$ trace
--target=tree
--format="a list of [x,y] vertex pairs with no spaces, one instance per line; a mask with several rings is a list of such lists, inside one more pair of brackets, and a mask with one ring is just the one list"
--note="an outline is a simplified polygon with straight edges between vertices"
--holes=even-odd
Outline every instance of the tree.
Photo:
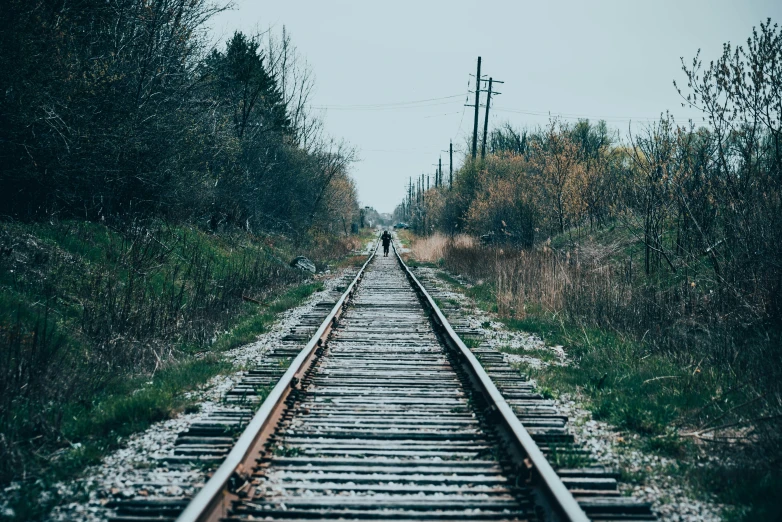
[[[206,73],[213,82],[214,96],[225,100],[225,104],[233,113],[233,125],[238,138],[252,140],[261,134],[273,132],[284,136],[291,130],[286,106],[275,79],[264,66],[264,57],[257,40],[248,38],[241,32],[236,32],[227,44],[225,52],[213,50],[206,62]],[[251,135],[247,136],[248,128]]]
[[557,232],[562,233],[571,222],[575,222],[583,211],[585,205],[578,187],[583,182],[584,170],[579,160],[579,152],[578,148],[569,135],[567,127],[560,122],[552,120],[543,137],[543,141],[536,141],[532,146],[531,165],[541,180],[544,194],[548,201],[553,212]]

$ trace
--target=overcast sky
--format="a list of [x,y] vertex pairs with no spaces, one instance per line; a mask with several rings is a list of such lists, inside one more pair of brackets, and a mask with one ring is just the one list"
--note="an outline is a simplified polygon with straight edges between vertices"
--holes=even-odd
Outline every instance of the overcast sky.
[[[360,160],[352,169],[362,203],[388,213],[402,200],[408,178],[425,172],[433,176],[440,154],[447,175],[449,139],[462,151],[473,128],[473,109],[462,107],[473,84],[477,57],[482,56],[482,73],[505,82],[495,89],[503,93],[492,100],[489,128],[509,122],[518,127],[546,124],[550,113],[571,120],[581,117],[604,119],[625,137],[631,119],[634,126],[657,117],[667,109],[683,122],[690,118],[701,120],[700,114],[684,108],[671,80],[682,80],[680,56],[689,62],[700,47],[705,61],[717,58],[724,42],[743,43],[762,19],[782,22],[782,2],[769,0],[719,1],[660,0],[648,1],[555,1],[378,0],[236,0],[234,9],[218,16],[212,23],[215,38],[224,39],[236,30],[252,33],[259,28],[286,26],[295,45],[308,60],[316,76],[316,91],[311,102],[322,110],[328,134],[348,141],[359,150]],[[454,153],[454,163],[461,164],[462,153]]]

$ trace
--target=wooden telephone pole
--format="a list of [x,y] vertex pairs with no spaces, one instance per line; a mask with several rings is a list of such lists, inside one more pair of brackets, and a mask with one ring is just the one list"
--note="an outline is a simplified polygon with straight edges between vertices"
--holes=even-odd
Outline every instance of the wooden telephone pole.
[[[484,130],[482,143],[481,154],[482,159],[485,159],[486,150],[488,129],[490,106],[492,94],[500,94],[502,93],[492,91],[492,86],[494,82],[492,77],[490,77],[488,85],[486,106],[484,126]],[[496,81],[496,83],[504,83],[501,81]]]
[[481,58],[479,55],[477,62],[477,69],[475,85],[475,94],[474,117],[474,128],[472,144],[472,158],[475,159],[477,155],[477,137],[479,117],[479,99],[481,83],[481,77],[480,73],[481,69]]
[[489,118],[490,105],[491,99],[493,78],[489,77],[486,106],[484,126],[484,130],[481,151],[481,158],[484,159],[485,158]]
[[452,186],[453,182],[453,148],[452,141],[451,139],[449,146],[449,190]]

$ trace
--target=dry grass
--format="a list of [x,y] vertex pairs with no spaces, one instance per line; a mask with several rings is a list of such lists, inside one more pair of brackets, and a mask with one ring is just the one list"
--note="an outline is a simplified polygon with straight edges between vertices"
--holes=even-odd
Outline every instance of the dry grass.
[[629,262],[616,244],[594,245],[559,253],[547,247],[533,250],[478,246],[460,247],[446,242],[443,265],[452,273],[465,275],[480,283],[498,314],[511,320],[524,321],[548,317],[577,330],[594,329],[613,333],[638,345],[641,352],[658,355],[676,366],[687,367],[696,375],[707,371],[727,389],[750,387],[749,397],[764,397],[745,419],[752,423],[751,416],[764,419],[763,426],[756,426],[756,433],[780,412],[777,402],[782,395],[782,367],[777,349],[778,334],[760,322],[748,326],[738,314],[724,314],[725,310],[736,311],[729,295],[720,294],[692,277],[649,278],[639,271],[640,264]]
[[450,245],[463,248],[469,248],[474,246],[474,238],[465,234],[461,234],[453,237],[449,237],[438,232],[430,236],[418,238],[412,243],[411,249],[411,253],[414,258],[421,262],[437,262],[444,257],[446,247]]

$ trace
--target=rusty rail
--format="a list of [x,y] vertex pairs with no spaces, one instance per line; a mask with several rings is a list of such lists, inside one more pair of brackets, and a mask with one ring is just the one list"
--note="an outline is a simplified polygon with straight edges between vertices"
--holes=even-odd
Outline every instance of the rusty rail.
[[439,331],[445,344],[458,354],[474,385],[483,395],[490,407],[498,414],[505,441],[512,446],[519,468],[526,468],[533,487],[540,491],[538,501],[553,519],[571,522],[588,522],[589,519],[522,424],[475,356],[456,333],[445,316],[431,296],[405,263],[394,245],[394,253],[412,285],[424,303],[431,311],[431,320]]
[[216,470],[209,480],[178,517],[176,522],[210,522],[217,521],[224,517],[231,502],[239,498],[257,456],[285,408],[286,399],[313,362],[318,348],[323,344],[342,313],[346,304],[354,292],[366,268],[375,256],[378,248],[377,244],[356,276],[311,339],[294,360],[267,397],[221,465]]

